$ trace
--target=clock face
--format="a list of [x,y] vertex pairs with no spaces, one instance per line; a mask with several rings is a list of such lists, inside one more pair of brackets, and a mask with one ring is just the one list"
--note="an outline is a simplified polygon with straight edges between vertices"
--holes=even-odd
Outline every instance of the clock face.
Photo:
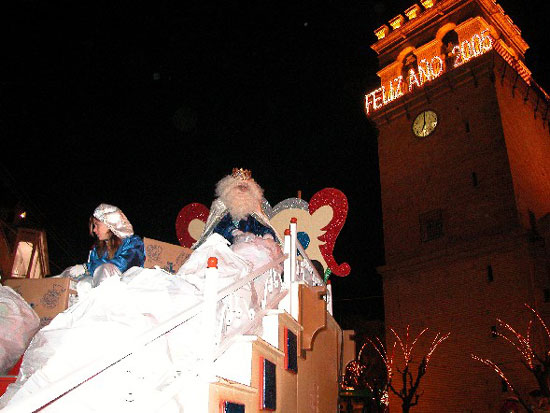
[[425,137],[431,134],[435,129],[438,123],[438,118],[436,112],[429,110],[427,110],[420,113],[414,120],[412,126],[412,130],[415,135],[419,137]]

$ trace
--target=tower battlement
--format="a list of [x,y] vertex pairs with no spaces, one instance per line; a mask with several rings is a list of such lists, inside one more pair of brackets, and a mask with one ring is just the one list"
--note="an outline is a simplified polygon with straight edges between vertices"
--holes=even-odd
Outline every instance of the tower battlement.
[[421,8],[417,3],[405,10],[404,16],[400,14],[390,20],[389,25],[384,25],[373,31],[379,40],[371,46],[378,55],[380,69],[377,73],[381,81],[380,87],[365,94],[365,112],[369,115],[404,95],[412,92],[446,73],[451,71],[492,50],[500,55],[518,74],[528,86],[533,83],[531,73],[525,64],[525,53],[529,46],[521,36],[521,30],[494,0],[423,0]]
[[[421,41],[434,34],[433,29],[437,32],[446,25],[458,25],[470,16],[479,16],[489,22],[493,29],[493,36],[497,39],[502,38],[509,46],[517,57],[523,60],[525,52],[529,47],[521,35],[521,30],[505,12],[502,7],[493,0],[421,0],[422,7],[414,4],[403,12],[405,16],[400,14],[389,20],[388,25],[383,25],[374,31],[378,41],[370,47],[381,57],[390,53],[396,49],[401,49],[405,43]],[[380,66],[384,66],[383,61]]]

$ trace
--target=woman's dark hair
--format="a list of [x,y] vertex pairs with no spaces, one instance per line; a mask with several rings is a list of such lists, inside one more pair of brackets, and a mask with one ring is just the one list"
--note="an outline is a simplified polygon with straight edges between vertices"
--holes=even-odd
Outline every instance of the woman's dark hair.
[[92,215],[89,220],[89,232],[92,237],[96,238],[95,243],[96,250],[99,257],[102,257],[106,250],[107,251],[108,259],[112,259],[118,249],[122,243],[122,239],[117,236],[111,231],[109,229],[110,237],[106,240],[99,240],[93,231],[94,224],[94,220],[101,222],[94,217]]

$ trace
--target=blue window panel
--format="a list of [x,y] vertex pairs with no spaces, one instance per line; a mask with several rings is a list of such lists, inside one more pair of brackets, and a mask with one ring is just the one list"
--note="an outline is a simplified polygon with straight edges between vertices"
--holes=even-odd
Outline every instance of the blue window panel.
[[261,358],[261,376],[261,409],[266,410],[276,410],[276,365],[270,361],[264,358]]
[[297,336],[291,331],[285,327],[285,369],[294,373],[298,373],[297,346]]
[[222,413],[245,413],[245,405],[226,401],[224,401],[222,405]]

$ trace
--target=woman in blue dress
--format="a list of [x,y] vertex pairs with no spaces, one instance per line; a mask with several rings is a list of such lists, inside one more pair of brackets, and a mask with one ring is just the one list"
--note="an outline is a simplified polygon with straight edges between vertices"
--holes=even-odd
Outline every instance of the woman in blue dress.
[[107,278],[114,276],[120,277],[129,268],[135,266],[143,267],[145,259],[144,245],[142,239],[134,234],[132,225],[121,210],[117,206],[101,203],[94,211],[90,218],[89,225],[90,234],[96,238],[95,244],[90,253],[87,263],[73,266],[66,270],[71,278],[79,280],[85,280],[87,276],[94,288]]

